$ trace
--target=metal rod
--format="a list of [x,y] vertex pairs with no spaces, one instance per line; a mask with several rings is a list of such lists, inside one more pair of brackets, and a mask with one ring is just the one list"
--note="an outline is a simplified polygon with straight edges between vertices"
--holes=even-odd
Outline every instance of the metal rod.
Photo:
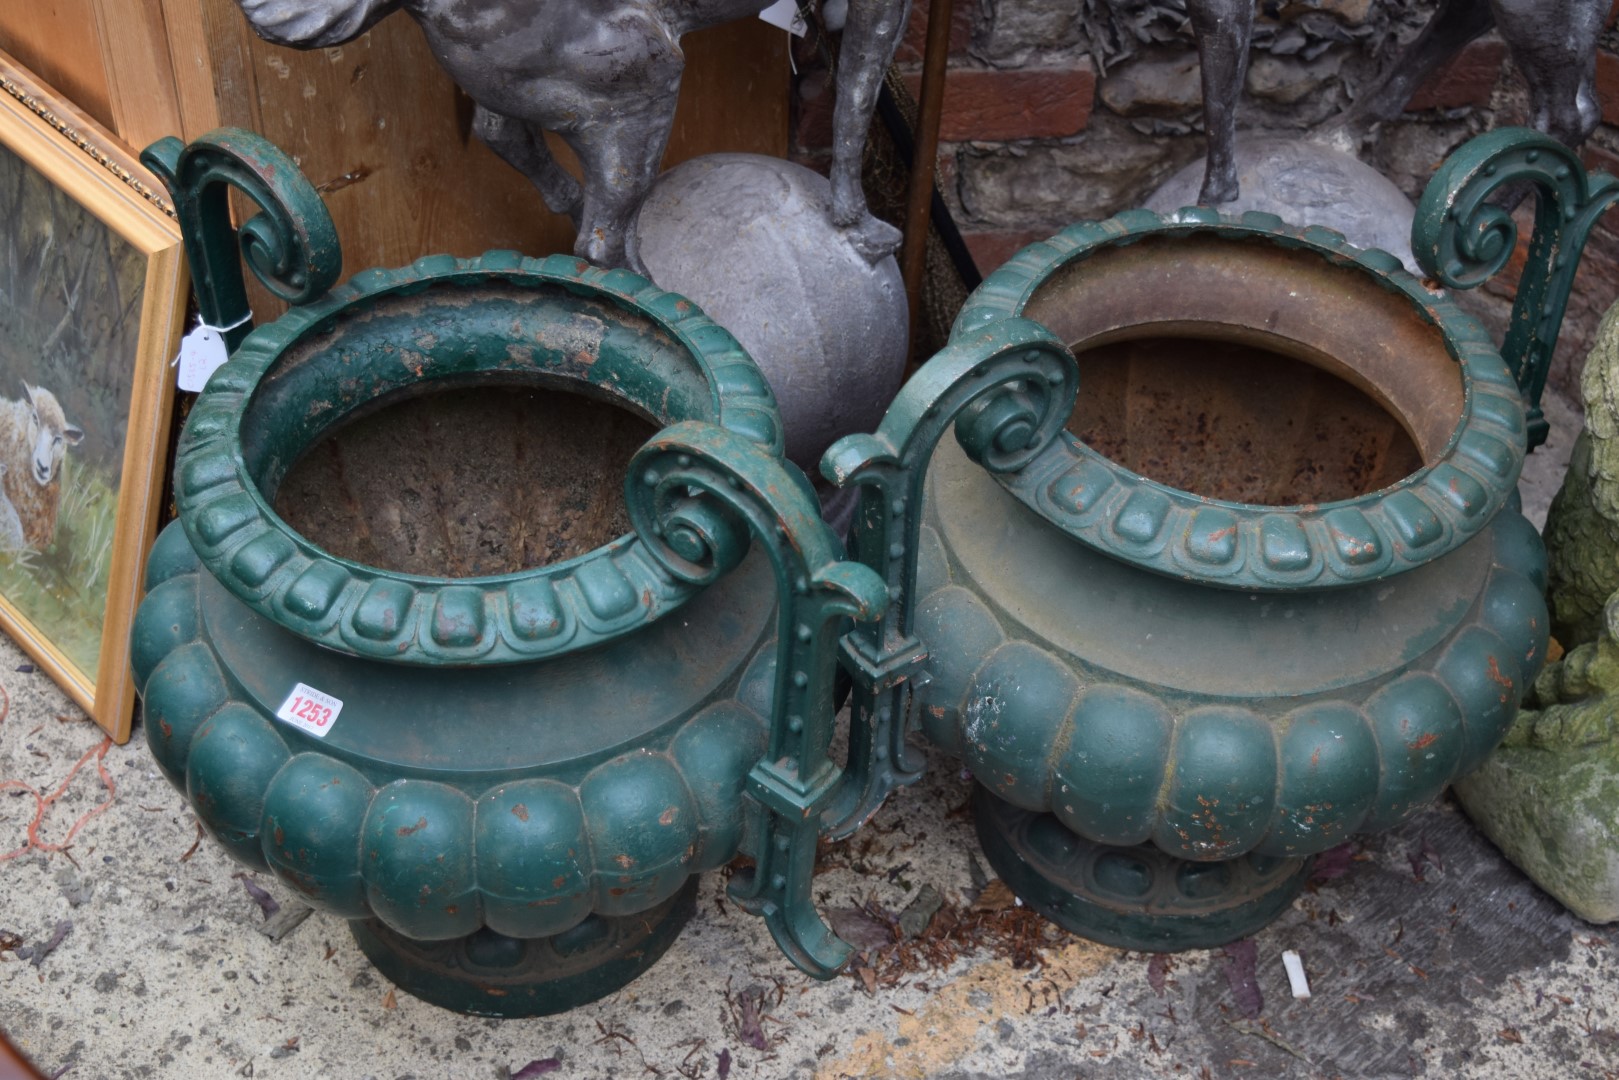
[[919,106],[915,152],[911,164],[910,182],[906,206],[904,245],[902,251],[902,272],[909,304],[911,350],[915,351],[921,315],[921,291],[938,144],[938,139],[954,0],[930,0],[923,72],[919,93]]

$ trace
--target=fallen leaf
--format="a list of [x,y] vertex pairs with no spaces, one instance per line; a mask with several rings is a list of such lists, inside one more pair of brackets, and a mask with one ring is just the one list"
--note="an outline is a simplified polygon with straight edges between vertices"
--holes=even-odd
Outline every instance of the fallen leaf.
[[862,966],[855,969],[855,973],[860,979],[868,995],[874,994],[876,987],[876,973],[874,968]]
[[925,932],[934,917],[943,907],[943,896],[931,885],[923,885],[915,897],[900,914],[897,923],[901,936],[906,940],[913,940]]
[[393,1010],[397,1008],[397,1001],[394,988],[390,988],[382,1000],[382,1007],[386,1010]]
[[1149,960],[1147,970],[1147,982],[1156,995],[1161,997],[1165,994],[1166,979],[1170,964],[1170,960],[1166,954],[1156,953]]
[[1317,855],[1310,877],[1311,882],[1321,882],[1333,880],[1346,875],[1353,866],[1353,843],[1345,842]]
[[878,920],[861,907],[844,907],[828,910],[828,920],[835,933],[857,950],[868,950],[885,946],[894,942],[894,935],[889,925]]
[[994,879],[986,884],[970,908],[970,912],[997,912],[1013,907],[1017,900],[1010,886],[1002,879]]
[[749,988],[740,995],[740,1019],[738,1027],[738,1033],[743,1042],[755,1049],[762,1051],[768,1049],[768,1041],[763,1033],[758,1006],[763,992],[755,988]]
[[1524,1041],[1521,1035],[1517,1030],[1510,1028],[1504,1028],[1497,1033],[1503,1041],[1511,1043],[1520,1044]]
[[193,842],[186,852],[181,856],[179,861],[184,862],[188,861],[198,850],[204,835],[203,827],[201,825],[200,820],[194,820],[196,831],[196,836]]
[[280,908],[279,903],[265,890],[253,882],[244,873],[238,873],[232,876],[241,881],[245,889],[260,909],[264,920],[268,921]]
[[1263,997],[1257,982],[1257,949],[1253,939],[1244,939],[1224,947],[1225,973],[1236,1003],[1242,1014],[1250,1019],[1259,1018],[1263,1008]]
[[528,1080],[551,1073],[561,1068],[561,1061],[553,1056],[552,1058],[533,1060],[511,1075],[511,1080]]
[[43,962],[62,942],[74,926],[70,919],[59,921],[48,939],[34,948],[30,963],[36,968],[40,967]]
[[728,1049],[722,1047],[717,1056],[717,1080],[727,1080],[731,1067],[731,1056]]

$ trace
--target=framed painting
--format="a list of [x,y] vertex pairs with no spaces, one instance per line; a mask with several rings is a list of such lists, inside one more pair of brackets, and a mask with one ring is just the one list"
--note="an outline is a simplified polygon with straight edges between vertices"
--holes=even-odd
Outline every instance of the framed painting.
[[0,52],[0,626],[116,741],[129,738],[134,697],[129,661],[129,627],[140,595],[142,567],[157,527],[174,393],[168,365],[183,332],[187,282],[179,229],[154,193],[162,190],[126,150]]

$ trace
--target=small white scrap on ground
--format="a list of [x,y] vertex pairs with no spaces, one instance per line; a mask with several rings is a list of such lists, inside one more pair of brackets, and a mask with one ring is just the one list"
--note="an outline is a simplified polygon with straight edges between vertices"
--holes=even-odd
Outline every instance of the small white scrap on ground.
[[1282,958],[1289,980],[1293,997],[1300,1000],[1307,1000],[1312,996],[1300,954],[1293,950],[1287,950],[1282,953]]

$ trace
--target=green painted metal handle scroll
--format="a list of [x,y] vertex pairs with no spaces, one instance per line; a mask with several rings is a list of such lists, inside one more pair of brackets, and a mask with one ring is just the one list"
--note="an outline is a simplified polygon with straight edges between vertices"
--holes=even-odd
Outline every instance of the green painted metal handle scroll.
[[917,780],[922,764],[911,760],[905,720],[912,686],[926,675],[927,650],[914,634],[916,573],[925,473],[936,444],[953,425],[967,454],[992,472],[1014,471],[1031,460],[1064,429],[1078,390],[1078,364],[1063,343],[1037,322],[1009,317],[979,332],[963,335],[924,365],[902,388],[875,433],[850,435],[836,442],[822,459],[822,472],[840,488],[854,482],[863,489],[854,524],[854,554],[885,580],[891,602],[880,619],[856,627],[841,641],[842,662],[857,684],[851,706],[850,771],[861,770],[825,814],[824,828],[832,836],[846,836],[870,816],[894,787]]
[[633,459],[626,480],[626,500],[632,522],[654,556],[677,578],[697,585],[708,582],[740,562],[748,548],[748,534],[768,552],[775,574],[779,604],[775,679],[767,753],[746,778],[755,816],[749,829],[756,867],[733,881],[730,894],[745,911],[763,916],[776,942],[797,967],[816,977],[829,978],[845,965],[851,950],[818,917],[810,891],[823,811],[845,780],[828,753],[835,719],[833,688],[837,634],[844,619],[873,620],[888,606],[887,591],[880,577],[859,563],[843,561],[837,538],[818,516],[816,501],[802,475],[748,440],[712,424],[690,421],[669,426],[648,442]]
[[[174,200],[203,322],[223,330],[227,351],[233,351],[253,328],[240,260],[245,260],[258,279],[275,295],[295,305],[317,301],[338,280],[342,259],[335,227],[321,198],[290,158],[262,137],[240,129],[222,127],[186,145],[173,136],[156,141],[141,154],[141,161],[163,181]],[[228,196],[233,187],[261,209],[238,230],[231,223]]]
[[1539,404],[1583,248],[1596,221],[1619,197],[1619,180],[1603,172],[1588,174],[1574,151],[1544,134],[1525,128],[1507,128],[1486,133],[1465,144],[1449,156],[1425,189],[1412,227],[1412,250],[1424,272],[1450,288],[1474,288],[1500,271],[1514,254],[1519,230],[1506,209],[1487,201],[1498,192],[1515,184],[1531,183],[1536,193],[1535,223],[1513,310],[1511,323],[1501,350],[1528,404],[1528,446],[1531,450],[1545,441],[1548,429]]

